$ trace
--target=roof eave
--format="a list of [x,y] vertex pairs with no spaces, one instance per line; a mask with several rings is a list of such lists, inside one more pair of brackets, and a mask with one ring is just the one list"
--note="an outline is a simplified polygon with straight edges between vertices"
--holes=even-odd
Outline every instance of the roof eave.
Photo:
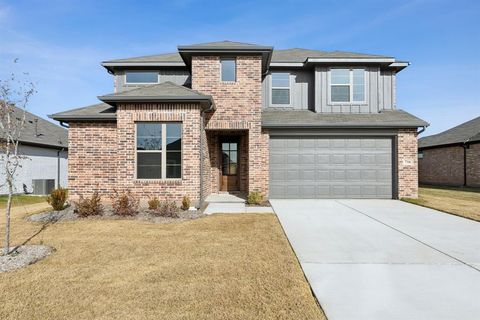
[[272,129],[279,129],[283,128],[294,129],[302,129],[329,128],[327,129],[336,128],[364,129],[372,128],[373,129],[392,129],[413,128],[417,128],[425,126],[418,123],[418,125],[408,124],[400,124],[390,125],[378,124],[380,125],[372,124],[330,124],[332,125],[326,124],[317,125],[313,124],[274,124],[262,123],[262,127]]
[[142,96],[125,96],[121,97],[113,96],[99,96],[98,99],[110,105],[115,106],[119,103],[145,102],[152,103],[156,103],[165,102],[169,103],[174,102],[196,102],[200,103],[203,107],[208,107],[213,104],[213,98],[210,96],[189,97],[181,96],[150,96],[146,97]]
[[380,63],[391,64],[395,62],[394,58],[385,57],[387,58],[309,58],[304,62],[307,63]]
[[48,117],[57,121],[67,122],[74,121],[116,121],[116,114],[110,115],[67,115],[51,114],[53,115],[48,115]]

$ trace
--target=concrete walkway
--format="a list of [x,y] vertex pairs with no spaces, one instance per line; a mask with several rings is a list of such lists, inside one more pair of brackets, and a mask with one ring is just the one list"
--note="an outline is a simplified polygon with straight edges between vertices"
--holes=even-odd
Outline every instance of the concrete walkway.
[[295,251],[307,278],[329,320],[373,320],[406,319],[411,320],[438,319],[480,319],[480,238],[480,223],[399,201],[387,200],[270,200]]

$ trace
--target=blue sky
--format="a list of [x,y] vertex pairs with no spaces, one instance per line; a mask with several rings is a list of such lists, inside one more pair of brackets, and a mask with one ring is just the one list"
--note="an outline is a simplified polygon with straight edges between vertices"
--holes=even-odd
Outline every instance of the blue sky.
[[445,0],[381,1],[234,1],[229,2],[184,0],[154,1],[84,0],[80,1],[0,0],[0,76],[11,70],[13,58],[19,58],[19,63],[14,66],[15,71],[28,71],[38,90],[28,109],[32,112],[44,117],[48,114],[97,102],[96,96],[111,92],[113,87],[112,77],[99,64],[103,60],[176,51],[176,45],[223,40],[230,40],[270,45],[279,48],[299,47],[328,50],[341,50],[390,55],[412,62],[411,66],[398,75],[398,106],[432,123],[426,134],[433,134],[480,115],[480,1]]

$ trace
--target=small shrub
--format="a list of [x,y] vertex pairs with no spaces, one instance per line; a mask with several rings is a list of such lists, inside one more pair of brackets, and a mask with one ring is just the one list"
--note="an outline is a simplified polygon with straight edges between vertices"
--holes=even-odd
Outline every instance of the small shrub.
[[164,217],[177,218],[179,217],[178,213],[179,209],[177,205],[174,201],[170,201],[166,200],[168,201],[162,201],[159,206],[158,209],[153,212],[154,214],[155,215]]
[[250,193],[249,194],[247,198],[247,203],[249,204],[253,204],[258,205],[262,204],[263,200],[263,195],[259,192],[255,191]]
[[101,198],[98,192],[94,192],[91,198],[83,198],[81,195],[78,202],[74,202],[75,204],[77,214],[81,217],[86,217],[91,216],[102,215],[104,209],[102,204],[101,203]]
[[182,200],[182,202],[181,209],[185,211],[190,209],[191,202],[188,196],[184,196]]
[[148,208],[151,210],[157,210],[160,204],[160,202],[158,198],[156,197],[151,198],[148,202]]
[[58,211],[63,209],[68,196],[68,190],[60,187],[61,188],[54,189],[51,193],[47,198],[47,202],[52,206],[54,210]]
[[139,200],[132,195],[130,191],[124,192],[120,192],[114,189],[114,193],[111,197],[112,202],[112,206],[114,214],[121,216],[133,216],[138,214]]

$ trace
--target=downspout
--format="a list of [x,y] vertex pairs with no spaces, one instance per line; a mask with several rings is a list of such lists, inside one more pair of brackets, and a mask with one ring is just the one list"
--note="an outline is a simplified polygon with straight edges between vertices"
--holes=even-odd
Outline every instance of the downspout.
[[198,208],[201,208],[203,204],[204,200],[203,188],[204,184],[203,166],[204,164],[204,137],[203,133],[205,132],[205,136],[206,136],[205,127],[205,113],[213,110],[215,106],[211,103],[209,108],[202,110],[200,116],[201,117],[200,122],[200,165],[199,169],[200,179],[200,184],[199,197]]
[[57,188],[60,188],[60,153],[64,151],[66,149],[64,148],[63,148],[57,151]]
[[468,145],[468,140],[464,142],[462,146],[464,151],[463,154],[463,162],[464,170],[463,174],[464,176],[463,187],[467,187],[467,150],[469,146]]

